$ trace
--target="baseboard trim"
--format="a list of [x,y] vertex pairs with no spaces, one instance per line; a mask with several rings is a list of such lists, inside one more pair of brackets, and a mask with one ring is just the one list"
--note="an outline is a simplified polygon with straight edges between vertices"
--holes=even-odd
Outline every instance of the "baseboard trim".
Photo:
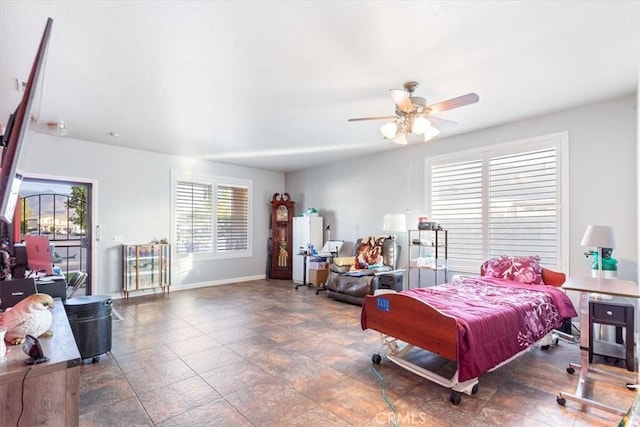
[[[207,287],[232,284],[266,279],[266,275],[262,275],[248,276],[216,280],[212,281],[193,283],[175,285],[171,285],[170,290],[171,293],[186,290]],[[129,291],[129,298],[133,298],[143,296],[159,294],[163,294],[163,289],[159,287],[134,291]],[[125,297],[121,291],[110,295],[112,299],[122,299]]]

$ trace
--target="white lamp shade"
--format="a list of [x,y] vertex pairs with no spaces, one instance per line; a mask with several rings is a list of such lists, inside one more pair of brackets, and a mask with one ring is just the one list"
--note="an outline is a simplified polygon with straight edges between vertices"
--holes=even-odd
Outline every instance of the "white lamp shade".
[[589,225],[586,230],[581,243],[582,246],[601,248],[615,248],[615,241],[613,229],[611,226]]
[[424,142],[426,142],[428,141],[439,134],[440,132],[438,129],[432,126],[431,126],[427,128],[424,133]]
[[426,118],[421,116],[419,116],[414,119],[412,127],[412,132],[416,134],[420,135],[424,134],[431,125],[430,121]]
[[381,132],[384,137],[385,138],[389,139],[393,139],[396,135],[398,127],[396,123],[394,122],[389,122],[381,127]]
[[406,218],[405,214],[384,214],[383,231],[396,232],[406,232]]
[[407,145],[408,143],[407,136],[405,133],[401,132],[400,132],[392,139],[394,143],[401,145]]

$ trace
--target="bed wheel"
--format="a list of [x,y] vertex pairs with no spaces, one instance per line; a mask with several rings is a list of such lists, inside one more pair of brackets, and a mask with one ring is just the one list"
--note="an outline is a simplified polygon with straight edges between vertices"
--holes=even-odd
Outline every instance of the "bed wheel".
[[575,369],[574,368],[570,366],[571,367],[569,367],[566,369],[567,373],[572,374],[573,374],[575,373]]
[[564,406],[566,405],[566,399],[562,397],[558,396],[556,400],[559,405]]
[[550,349],[550,345],[542,345],[541,348],[543,350],[548,350]]
[[479,389],[479,385],[477,384],[475,384],[472,389],[471,392],[472,395],[474,395],[478,393]]
[[449,399],[452,404],[456,406],[460,404],[461,403],[461,399],[462,397],[460,392],[454,391],[452,390],[450,393]]
[[373,364],[380,364],[382,359],[381,355],[377,353],[373,354],[371,359]]

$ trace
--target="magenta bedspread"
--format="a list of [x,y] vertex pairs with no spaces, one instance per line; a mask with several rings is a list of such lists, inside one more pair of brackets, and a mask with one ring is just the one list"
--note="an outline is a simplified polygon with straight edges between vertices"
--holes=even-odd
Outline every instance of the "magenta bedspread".
[[461,282],[446,284],[429,288],[421,288],[401,292],[426,303],[446,314],[456,318],[458,326],[458,378],[460,382],[477,377],[535,343],[552,330],[561,326],[562,319],[578,316],[571,301],[562,290],[550,286],[538,285],[529,285],[503,279],[483,277],[465,279]]

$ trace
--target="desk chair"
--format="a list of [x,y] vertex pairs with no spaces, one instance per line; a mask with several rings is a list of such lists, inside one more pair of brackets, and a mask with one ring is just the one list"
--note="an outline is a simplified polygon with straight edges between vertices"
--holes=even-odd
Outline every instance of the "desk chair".
[[68,293],[67,298],[71,298],[80,288],[86,284],[86,280],[88,276],[88,274],[84,272],[80,272],[78,271],[73,274],[68,283],[68,288],[72,289]]

